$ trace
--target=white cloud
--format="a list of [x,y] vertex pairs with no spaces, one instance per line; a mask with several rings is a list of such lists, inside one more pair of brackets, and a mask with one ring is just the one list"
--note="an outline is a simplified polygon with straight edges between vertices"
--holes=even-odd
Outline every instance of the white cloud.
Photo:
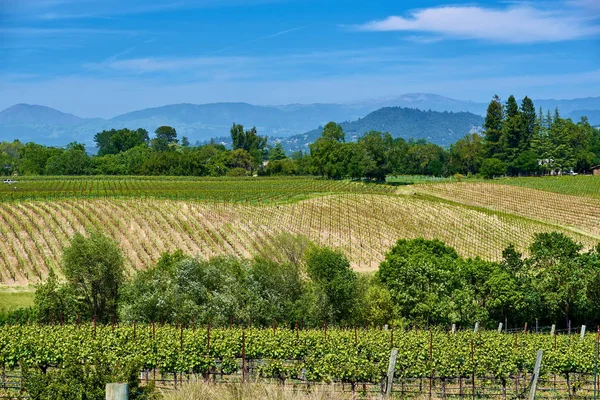
[[600,35],[600,25],[595,24],[591,18],[563,10],[559,12],[542,10],[523,5],[502,9],[495,9],[470,6],[452,6],[424,9],[411,12],[408,17],[396,16],[391,16],[383,20],[369,22],[358,27],[359,30],[370,31],[396,31],[421,32],[444,36],[449,38],[490,40],[498,42],[519,43],[550,42],[571,40]]

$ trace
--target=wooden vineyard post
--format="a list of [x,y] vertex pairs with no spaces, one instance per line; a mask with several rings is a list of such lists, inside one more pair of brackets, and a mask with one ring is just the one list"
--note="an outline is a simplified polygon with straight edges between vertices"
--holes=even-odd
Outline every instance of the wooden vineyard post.
[[594,400],[597,400],[598,396],[597,397],[598,389],[598,361],[600,354],[599,355],[600,348],[599,350],[600,344],[600,326],[598,326],[597,329],[597,336],[595,350],[594,371]]
[[581,330],[580,336],[581,340],[583,340],[585,336],[586,326],[587,325],[582,325]]
[[183,353],[183,324],[180,324],[180,352]]
[[393,380],[398,352],[398,348],[392,348],[388,367],[386,383],[385,392],[386,397],[390,397],[392,392]]
[[543,354],[543,350],[538,350],[537,353],[535,365],[534,370],[534,374],[532,378],[532,381],[529,396],[529,400],[534,400],[535,398],[537,386],[541,364]]
[[474,352],[474,343],[472,339],[471,340],[471,352],[472,372],[472,377],[471,375],[472,381],[472,398],[475,399],[476,392],[475,385],[475,371]]
[[212,317],[207,327],[207,356],[209,356],[210,352],[210,337],[212,321]]
[[[430,365],[433,365],[433,330],[430,330],[429,352],[429,359]],[[429,387],[429,399],[433,398],[432,397],[433,376],[434,372],[432,367],[430,374]]]
[[498,333],[501,333],[502,332],[503,324],[504,323],[500,322],[498,328]]
[[126,400],[129,398],[128,393],[129,389],[127,383],[106,383],[106,400]]
[[245,329],[243,329],[242,332],[242,382],[246,382],[246,362],[245,355],[246,351],[245,340]]
[[474,333],[477,333],[479,329],[479,324],[480,323],[476,322],[474,328]]
[[552,337],[555,333],[555,324],[552,324],[551,326],[551,330],[550,334]]

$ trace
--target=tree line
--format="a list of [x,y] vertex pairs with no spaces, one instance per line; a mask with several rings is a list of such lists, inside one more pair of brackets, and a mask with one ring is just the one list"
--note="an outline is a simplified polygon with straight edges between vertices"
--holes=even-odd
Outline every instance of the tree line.
[[335,179],[343,178],[383,180],[389,175],[420,175],[443,176],[478,174],[486,178],[504,175],[531,175],[588,172],[592,166],[600,164],[600,131],[589,124],[586,118],[576,123],[561,117],[558,108],[553,114],[539,110],[537,114],[532,100],[526,96],[519,105],[513,95],[504,103],[496,95],[489,104],[483,134],[470,133],[447,148],[436,145],[424,139],[417,140],[392,137],[389,133],[376,131],[367,132],[355,142],[347,142],[341,125],[331,122],[323,128],[321,137],[309,146],[309,151],[286,154],[281,143],[269,144],[267,136],[260,136],[256,128],[246,129],[241,125],[234,123],[231,129],[232,149],[213,141],[193,147],[185,136],[179,141],[175,127],[160,126],[152,139],[146,130],[112,129],[97,133],[94,138],[98,152],[95,156],[88,155],[84,145],[74,142],[64,148],[48,147],[36,143],[0,142],[0,164],[2,174],[41,175],[150,175],[193,176],[312,175]]
[[231,323],[264,326],[301,322],[306,326],[319,327],[323,321],[336,325],[402,325],[472,327],[475,322],[493,329],[500,321],[512,327],[522,327],[526,323],[555,324],[560,327],[600,324],[600,245],[589,250],[562,233],[539,233],[528,248],[530,256],[524,257],[512,245],[505,249],[499,262],[462,257],[452,248],[437,240],[401,239],[391,249],[374,274],[358,273],[352,270],[348,259],[339,251],[311,243],[306,237],[282,234],[251,259],[222,256],[205,259],[186,255],[179,251],[164,253],[156,265],[127,277],[123,257],[117,244],[102,233],[92,232],[86,235],[76,234],[63,254],[60,280],[54,270],[36,290],[34,308],[15,312],[4,319],[46,323],[57,323],[95,320],[100,323],[115,321],[226,325]]

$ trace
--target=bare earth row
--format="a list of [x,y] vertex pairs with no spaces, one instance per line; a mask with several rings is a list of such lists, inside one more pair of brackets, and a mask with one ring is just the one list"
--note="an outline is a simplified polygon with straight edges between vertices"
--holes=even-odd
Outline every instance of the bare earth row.
[[[510,213],[571,228],[589,235],[600,238],[600,199],[590,198],[556,193],[540,190],[514,186],[489,183],[477,183],[465,182],[463,183],[446,183],[430,185],[420,185],[416,187],[416,191],[430,194],[464,204],[482,207],[493,210]],[[600,179],[597,184],[600,186]]]
[[[589,247],[597,242],[593,236],[505,213],[490,212],[412,196],[401,196],[350,193],[310,199],[286,205],[259,205],[147,199],[79,199],[52,201],[31,201],[0,204],[0,285],[23,285],[37,282],[60,264],[62,250],[76,231],[84,233],[86,229],[100,229],[119,242],[131,271],[146,268],[156,262],[163,252],[181,249],[186,253],[206,257],[225,254],[248,257],[257,254],[282,231],[305,235],[317,243],[341,249],[350,259],[354,268],[359,271],[374,271],[390,247],[400,238],[437,238],[456,248],[461,255],[495,260],[500,258],[502,250],[512,242],[523,251],[535,233],[556,230],[563,231]],[[584,230],[589,227],[584,217],[579,226]],[[598,232],[590,227],[589,232]]]

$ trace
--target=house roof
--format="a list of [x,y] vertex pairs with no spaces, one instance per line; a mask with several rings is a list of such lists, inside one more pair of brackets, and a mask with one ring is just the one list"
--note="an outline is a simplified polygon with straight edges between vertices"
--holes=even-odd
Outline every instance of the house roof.
[[600,163],[599,165],[593,166],[592,165],[591,170],[600,169]]

